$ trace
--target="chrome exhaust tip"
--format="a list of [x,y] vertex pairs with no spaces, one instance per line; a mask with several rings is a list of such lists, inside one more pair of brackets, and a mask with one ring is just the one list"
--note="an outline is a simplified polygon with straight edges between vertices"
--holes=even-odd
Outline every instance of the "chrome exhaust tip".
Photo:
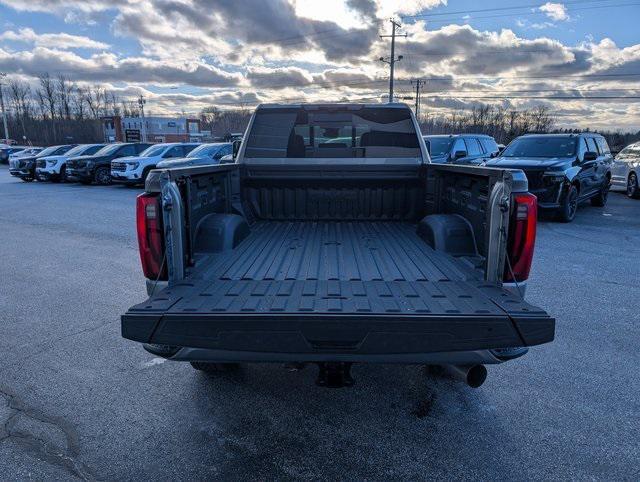
[[480,364],[472,365],[467,366],[459,365],[444,365],[443,368],[452,377],[465,383],[472,388],[477,388],[483,385],[487,377],[487,370],[485,366]]

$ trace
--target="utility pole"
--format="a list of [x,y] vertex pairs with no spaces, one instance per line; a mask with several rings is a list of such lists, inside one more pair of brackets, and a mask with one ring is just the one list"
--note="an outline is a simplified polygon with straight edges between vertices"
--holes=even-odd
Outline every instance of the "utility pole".
[[3,72],[0,72],[0,108],[1,108],[4,127],[4,133],[5,139],[8,144],[9,140],[9,136],[7,123],[7,119],[5,109],[3,94],[2,89],[3,81],[7,74]]
[[415,114],[417,119],[419,119],[419,114],[420,100],[421,102],[420,95],[421,97],[420,91],[422,86],[424,86],[426,82],[422,79],[416,79],[414,82],[412,79],[411,83],[416,86],[415,105]]
[[144,106],[147,102],[141,94],[138,99],[138,103],[140,108],[142,121],[142,136],[141,142],[147,142],[146,128],[146,124],[144,110]]
[[394,72],[395,62],[402,60],[403,56],[401,55],[396,58],[395,55],[395,41],[396,37],[407,37],[407,34],[397,34],[396,29],[402,26],[392,18],[390,21],[392,25],[392,35],[381,35],[380,38],[391,38],[391,51],[389,59],[382,57],[379,60],[390,65],[389,95],[388,102],[393,102],[394,98]]

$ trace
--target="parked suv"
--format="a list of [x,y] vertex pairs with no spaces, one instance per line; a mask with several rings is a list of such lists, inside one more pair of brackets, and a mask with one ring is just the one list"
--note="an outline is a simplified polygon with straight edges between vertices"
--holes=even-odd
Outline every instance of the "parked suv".
[[183,158],[199,145],[198,143],[165,143],[151,146],[141,153],[139,156],[120,158],[111,162],[111,176],[113,181],[129,184],[135,184],[144,183],[149,172],[160,162],[167,159]]
[[431,157],[431,162],[436,163],[473,164],[479,164],[485,160],[492,158],[498,155],[499,151],[498,145],[493,137],[487,135],[475,134],[462,134],[458,135],[433,135],[423,136]]
[[37,155],[45,148],[41,147],[27,147],[25,149],[10,153],[8,157],[8,161],[9,163],[13,160],[20,158],[27,157],[32,157]]
[[105,146],[105,144],[81,144],[71,149],[63,154],[40,157],[37,161],[36,166],[36,176],[39,181],[66,181],[66,163],[68,159],[83,156],[92,155]]
[[555,210],[559,219],[564,222],[570,222],[574,219],[579,202],[590,199],[592,205],[602,207],[606,205],[611,179],[611,168],[613,159],[606,140],[600,135],[592,133],[574,134],[525,135],[517,138],[508,145],[498,158],[488,161],[486,165],[492,167],[523,169],[528,179],[530,192],[536,195],[539,208]]
[[0,149],[0,163],[8,164],[9,159],[11,154],[13,154],[24,151],[28,146],[2,146]]
[[211,143],[209,144],[203,144],[194,149],[185,158],[172,159],[164,160],[158,163],[157,167],[164,169],[193,166],[214,165],[224,163],[222,159],[233,153],[233,143]]
[[639,199],[640,195],[639,179],[640,175],[640,141],[628,146],[621,150],[615,158],[612,168],[612,187],[621,187],[626,188],[626,192],[629,197]]
[[38,154],[30,156],[18,157],[10,160],[9,169],[11,175],[19,177],[26,182],[32,182],[36,177],[36,163],[40,158],[51,155],[62,155],[77,145],[73,144],[71,145],[63,145],[51,146],[42,150]]
[[94,182],[101,185],[106,185],[111,183],[111,161],[117,158],[129,157],[138,155],[152,144],[146,143],[118,143],[107,145],[90,156],[81,156],[68,159],[66,169],[67,179],[71,181],[79,181],[85,184],[90,184]]

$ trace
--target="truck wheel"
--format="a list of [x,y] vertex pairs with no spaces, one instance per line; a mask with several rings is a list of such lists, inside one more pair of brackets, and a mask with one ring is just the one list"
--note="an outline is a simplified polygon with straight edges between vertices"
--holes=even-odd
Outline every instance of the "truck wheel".
[[590,201],[592,206],[600,207],[604,207],[607,202],[610,185],[609,179],[607,177],[604,184],[601,188],[597,195],[593,197]]
[[241,367],[239,363],[224,363],[202,362],[190,362],[191,366],[196,370],[211,374],[225,373],[237,370]]
[[111,177],[109,168],[105,167],[100,167],[96,169],[94,176],[95,184],[102,185],[107,185],[111,184]]
[[626,192],[628,197],[636,199],[640,198],[640,189],[638,183],[638,179],[636,174],[632,172],[628,177],[627,188]]
[[577,211],[578,203],[578,191],[575,185],[571,185],[568,189],[566,194],[562,205],[558,211],[558,217],[559,221],[568,223],[572,221],[575,217]]

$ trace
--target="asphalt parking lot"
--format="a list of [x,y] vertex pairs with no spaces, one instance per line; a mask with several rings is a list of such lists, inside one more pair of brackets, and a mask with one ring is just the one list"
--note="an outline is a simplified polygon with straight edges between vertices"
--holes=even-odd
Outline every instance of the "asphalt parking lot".
[[0,478],[10,480],[39,479],[169,480],[238,479],[410,479],[443,478],[523,480],[540,479],[640,479],[639,363],[640,319],[640,203],[613,192],[605,209],[584,205],[571,225],[542,220],[527,298],[557,317],[556,342],[533,349],[525,358],[489,369],[488,381],[478,390],[426,374],[420,367],[386,366],[355,366],[356,387],[332,391],[314,386],[315,368],[291,373],[277,366],[251,365],[240,373],[211,379],[186,364],[163,362],[120,336],[119,314],[146,297],[135,238],[134,201],[138,189],[24,182],[10,177],[6,166],[0,166],[0,424]]

